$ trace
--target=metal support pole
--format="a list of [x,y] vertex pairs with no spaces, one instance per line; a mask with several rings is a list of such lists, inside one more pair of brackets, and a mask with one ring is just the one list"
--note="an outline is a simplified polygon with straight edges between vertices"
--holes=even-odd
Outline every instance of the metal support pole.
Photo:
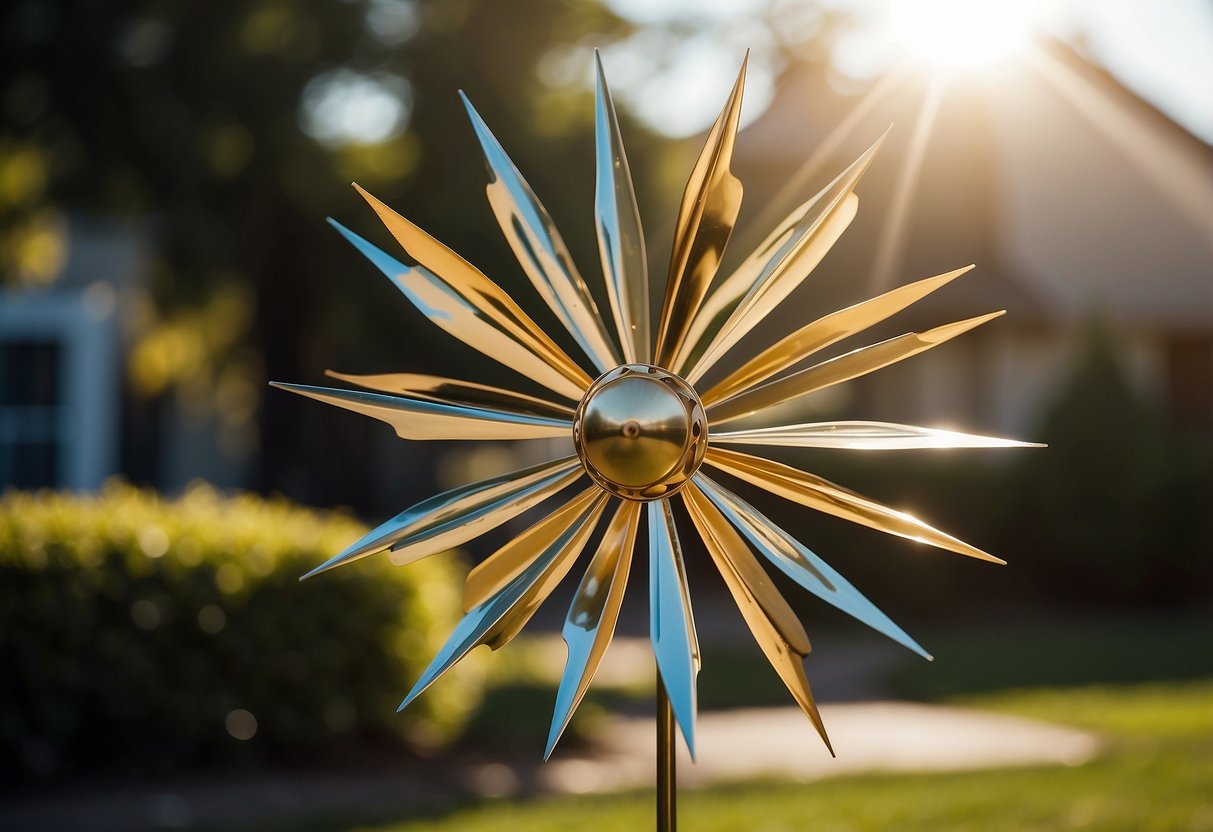
[[657,832],[675,832],[677,815],[676,806],[676,776],[674,722],[672,708],[663,683],[658,672],[656,699],[657,760]]

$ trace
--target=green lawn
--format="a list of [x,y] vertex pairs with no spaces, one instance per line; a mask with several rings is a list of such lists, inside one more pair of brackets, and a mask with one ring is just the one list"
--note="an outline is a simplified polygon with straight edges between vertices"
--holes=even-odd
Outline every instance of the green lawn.
[[[1082,726],[1100,732],[1107,740],[1106,751],[1091,763],[1074,768],[1054,767],[937,775],[851,777],[803,785],[760,783],[684,793],[680,796],[680,827],[697,832],[774,832],[786,830],[1053,830],[1086,829],[1149,832],[1153,830],[1213,830],[1213,680],[1138,685],[1026,690],[963,699],[969,704]],[[540,832],[576,829],[628,832],[652,827],[653,803],[649,793],[610,797],[545,799],[528,802],[493,801],[403,823],[338,827],[373,832]]]

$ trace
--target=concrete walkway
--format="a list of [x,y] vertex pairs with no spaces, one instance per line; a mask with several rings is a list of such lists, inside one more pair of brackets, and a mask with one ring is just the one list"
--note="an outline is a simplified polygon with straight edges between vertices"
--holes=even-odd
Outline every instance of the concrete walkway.
[[[701,714],[697,724],[698,763],[691,763],[680,740],[679,785],[686,788],[765,777],[802,782],[836,776],[874,772],[930,772],[1037,765],[1079,765],[1091,759],[1099,749],[1095,736],[1073,728],[979,710],[888,701],[821,705],[821,713],[838,756],[832,759],[804,714],[796,707],[737,710]],[[651,718],[622,717],[608,720],[590,753],[577,757],[555,757],[537,772],[538,782],[547,790],[564,793],[602,792],[646,787],[652,783],[655,750],[654,727]]]

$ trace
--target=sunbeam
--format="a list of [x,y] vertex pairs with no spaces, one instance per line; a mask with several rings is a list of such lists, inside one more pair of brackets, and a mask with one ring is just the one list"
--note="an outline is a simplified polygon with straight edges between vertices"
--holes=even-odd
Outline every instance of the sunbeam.
[[939,109],[947,79],[943,73],[936,73],[932,76],[917,115],[905,161],[895,186],[890,208],[879,237],[868,289],[872,293],[884,291],[892,284],[894,270],[900,268],[904,253],[905,235],[912,199],[919,180],[929,141]]

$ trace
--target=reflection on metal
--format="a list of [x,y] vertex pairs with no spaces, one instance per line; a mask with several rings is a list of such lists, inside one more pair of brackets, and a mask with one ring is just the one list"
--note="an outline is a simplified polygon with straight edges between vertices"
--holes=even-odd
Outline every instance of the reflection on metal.
[[701,464],[707,449],[707,421],[705,412],[694,390],[677,376],[650,365],[636,364],[619,367],[594,382],[576,412],[572,427],[575,447],[590,476],[602,488],[618,496],[639,500],[648,500],[668,496],[683,487]]
[[647,509],[650,556],[650,635],[659,673],[690,755],[695,758],[694,728],[697,707],[695,678],[700,666],[699,646],[694,624],[682,555],[668,499],[649,503]]
[[[402,512],[308,574],[314,574],[389,548],[392,561],[401,565],[477,538],[589,476],[590,488],[558,504],[468,574],[465,617],[406,698],[404,706],[471,649],[482,643],[496,649],[514,637],[589,544],[609,503],[615,508],[568,610],[563,632],[569,650],[544,755],[550,755],[591,682],[615,631],[641,521],[647,511],[651,638],[658,669],[658,711],[676,721],[692,755],[700,652],[673,511],[676,502],[684,506],[761,648],[818,731],[827,740],[804,670],[810,639],[761,564],[764,559],[816,596],[923,656],[927,652],[817,555],[700,470],[702,463],[805,506],[889,533],[995,563],[1000,560],[914,518],[801,470],[726,448],[731,445],[849,449],[1012,447],[1028,443],[880,422],[814,423],[723,431],[720,426],[821,388],[847,381],[929,349],[1002,313],[987,315],[874,344],[797,371],[794,366],[818,351],[884,320],[965,273],[967,268],[912,283],[805,325],[749,360],[701,395],[694,385],[808,275],[855,216],[859,201],[854,191],[884,137],[821,192],[792,213],[730,277],[715,277],[740,206],[741,186],[730,171],[746,66],[696,162],[680,206],[664,302],[651,339],[644,240],[618,123],[599,63],[596,111],[596,230],[612,321],[603,321],[548,214],[473,109],[467,107],[490,168],[489,201],[534,287],[591,359],[597,381],[560,349],[509,296],[473,266],[364,191],[363,195],[418,266],[406,266],[341,226],[336,226],[428,318],[453,336],[554,391],[557,402],[483,384],[415,374],[331,375],[377,393],[283,385],[287,389],[384,420],[408,439],[506,439],[558,437],[572,440],[576,455],[448,491]],[[662,824],[673,828],[673,727],[659,737]]]
[[698,347],[695,355],[685,348],[676,359],[674,366],[682,370],[689,360],[695,362],[686,377],[695,382],[723,355],[803,282],[849,225],[858,210],[858,199],[852,192],[870,166],[888,134],[887,129],[885,134],[843,173],[818,194],[788,216],[715,292],[702,311],[701,318],[716,321],[709,338],[689,339],[684,347]]
[[734,525],[759,552],[793,580],[818,597],[927,659],[932,658],[925,650],[822,559],[743,500],[701,474],[696,477],[697,492],[706,496],[724,518]]
[[654,364],[673,369],[673,359],[681,349],[688,329],[715,274],[734,226],[742,201],[742,185],[729,170],[739,119],[746,67],[744,62],[729,99],[710,132],[684,192],[678,215],[667,283],[657,336]]
[[912,283],[863,302],[827,315],[808,324],[750,359],[703,395],[704,403],[713,404],[748,389],[821,350],[888,318],[973,268],[968,266],[945,274]]
[[400,438],[415,440],[455,440],[468,439],[493,440],[548,438],[566,436],[571,429],[571,420],[534,416],[523,413],[441,403],[435,401],[344,390],[273,382],[273,386],[378,419],[392,426]]
[[372,530],[346,549],[306,574],[305,578],[363,557],[392,548],[391,561],[397,565],[403,565],[461,544],[497,527],[579,479],[583,472],[575,457],[567,457],[468,485],[437,495],[409,508]]
[[711,448],[706,457],[707,463],[727,473],[805,506],[885,532],[979,559],[1004,564],[1002,560],[936,529],[908,514],[892,509],[819,477],[770,460],[720,448]]
[[584,546],[586,540],[568,536],[573,525],[579,525],[588,534],[592,529],[606,504],[607,496],[601,489],[591,486],[569,502],[513,539],[471,570],[466,579],[463,603],[465,612],[480,605],[502,589],[536,559],[538,555],[559,540],[565,540],[567,545]]
[[581,550],[600,512],[587,512],[566,532],[541,551],[533,563],[490,599],[467,613],[398,708],[402,710],[426,688],[476,646],[486,644],[495,651],[512,640],[567,573]]
[[804,671],[803,661],[811,650],[809,639],[798,619],[734,528],[695,485],[684,492],[684,499],[693,521],[747,624],[763,652],[816,729],[832,755],[833,751]]
[[869,373],[939,345],[975,327],[1001,316],[1005,312],[999,311],[935,328],[923,333],[909,333],[857,350],[751,389],[710,407],[709,416],[712,424],[721,424],[747,416],[789,400]]
[[632,180],[613,103],[597,49],[595,55],[597,84],[595,121],[596,163],[595,215],[599,249],[607,292],[625,363],[636,363],[650,360],[651,351],[648,268],[645,243]]
[[408,274],[393,276],[424,314],[456,338],[572,400],[577,400],[591,379],[538,326],[505,292],[471,264],[359,187],[360,192],[404,249],[419,262],[419,267]]
[[329,370],[325,375],[365,388],[391,394],[425,399],[453,406],[470,406],[526,414],[560,420],[571,420],[574,410],[567,405],[551,402],[535,397],[487,385],[435,376],[410,373],[398,373],[363,375],[339,373]]
[[713,444],[735,444],[852,449],[857,450],[879,450],[1018,447],[1045,447],[1041,444],[898,424],[862,421],[814,423],[712,434]]
[[619,364],[618,354],[612,345],[587,286],[574,265],[563,241],[550,216],[467,98],[461,93],[462,99],[482,147],[492,179],[486,189],[494,214],[516,257],[538,292],[601,373]]
[[559,689],[544,758],[548,758],[584,695],[613,637],[628,579],[641,511],[641,503],[624,500],[617,509],[582,579],[567,615],[562,634],[568,648],[568,656]]

